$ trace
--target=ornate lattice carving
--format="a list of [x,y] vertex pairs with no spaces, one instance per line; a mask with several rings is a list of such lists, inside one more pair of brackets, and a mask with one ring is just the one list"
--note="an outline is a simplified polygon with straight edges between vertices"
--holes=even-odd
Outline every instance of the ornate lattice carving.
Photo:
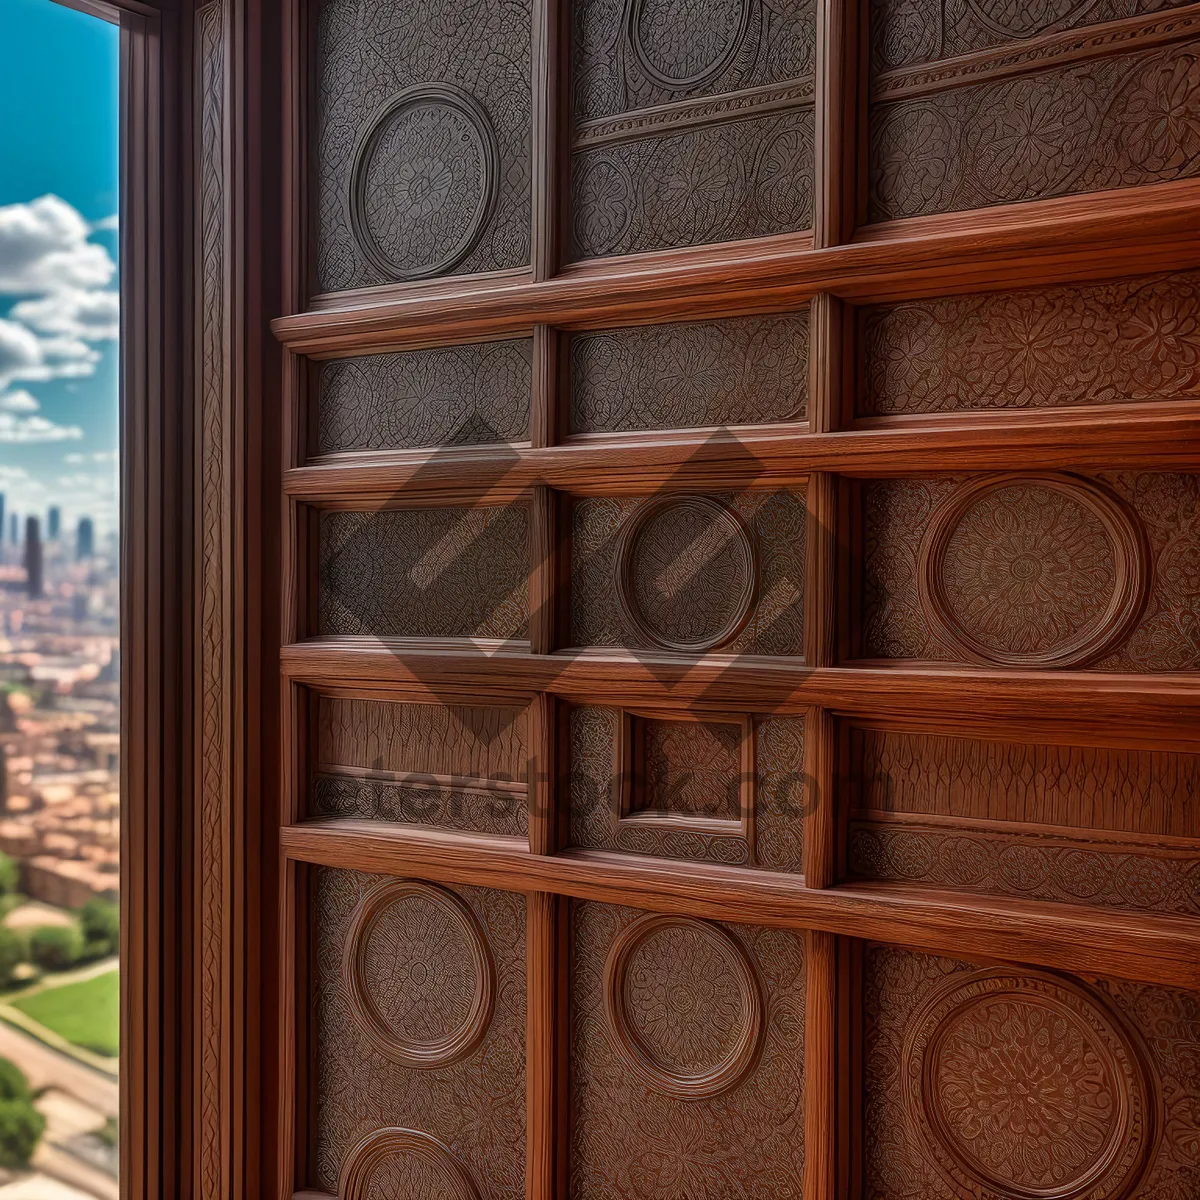
[[528,802],[525,787],[501,790],[478,787],[400,782],[349,774],[321,773],[313,781],[313,815],[317,817],[350,817],[517,836],[523,836],[528,830]]
[[1011,48],[1044,35],[1157,12],[1187,4],[1186,0],[1017,0],[872,0],[870,14],[873,72],[877,74],[997,47]]
[[682,1099],[714,1097],[735,1087],[756,1062],[763,1031],[763,999],[755,967],[741,944],[715,923],[687,917],[646,915],[626,927],[611,944],[605,967],[605,1012],[614,1042],[627,1065],[651,1087]]
[[[720,643],[725,650],[751,653],[797,655],[803,653],[803,599],[806,516],[803,498],[792,492],[750,492],[702,498],[706,503],[726,506],[747,527],[757,562],[757,589],[741,630],[736,633],[748,571],[745,548],[731,533],[727,539],[722,531],[730,527],[724,518],[712,528],[696,518],[712,509],[694,510],[685,523],[692,531],[661,538],[658,552],[639,567],[640,555],[621,557],[623,538],[640,511],[676,513],[678,508],[643,509],[637,499],[584,499],[574,505],[572,556],[572,637],[576,645],[624,645],[643,650],[666,644],[700,646]],[[654,614],[653,628],[623,616],[614,585],[623,574],[625,591],[640,602],[642,615]],[[657,607],[640,597],[650,597],[659,582],[676,598],[670,608]],[[695,538],[702,538],[708,559],[695,554]],[[705,638],[696,636],[697,625],[688,624],[703,616]],[[710,560],[722,570],[709,574]],[[667,498],[663,505],[678,503],[678,498]],[[737,587],[734,597],[723,590]],[[676,625],[665,624],[675,615]]]
[[755,719],[755,764],[757,779],[755,814],[755,862],[764,869],[799,873],[803,871],[803,819],[809,800],[804,761],[804,717],[760,716]]
[[1200,398],[1200,274],[1192,272],[1089,285],[917,301],[867,310],[864,321],[865,395],[860,398],[860,415],[869,416],[992,408],[1023,408]]
[[381,1200],[385,1197],[420,1197],[424,1200],[481,1200],[480,1193],[469,1173],[442,1142],[428,1134],[409,1129],[388,1127],[367,1135],[348,1156],[339,1185],[338,1194],[343,1200]]
[[808,313],[797,314],[623,329],[575,335],[571,350],[571,432],[579,434],[729,425],[804,419],[807,409]]
[[900,813],[979,821],[1004,821],[1131,834],[1141,838],[1200,838],[1200,809],[1180,802],[1180,796],[1200,795],[1200,755],[1119,748],[1042,745],[917,734],[888,729],[853,728],[850,756],[856,808],[875,813]]
[[641,751],[641,762],[633,764],[634,775],[630,811],[699,816],[736,822],[741,820],[741,750],[746,731],[741,723],[713,721],[684,721],[635,718],[635,751]]
[[[706,1067],[737,1040],[743,993],[731,964],[744,954],[761,987],[763,1028],[760,1053],[740,1083],[718,1096],[684,1100],[646,1083],[614,1041],[604,1012],[605,968],[613,946],[639,917],[637,911],[592,904],[573,905],[571,1081],[572,1097],[571,1195],[579,1200],[649,1200],[653,1197],[686,1196],[691,1200],[716,1200],[736,1196],[757,1200],[800,1194],[803,1165],[803,1093],[804,960],[802,939],[787,931],[720,926],[720,944],[697,932],[691,945],[682,943],[692,923],[661,931],[660,954],[651,939],[634,961],[642,1035],[656,1054],[677,1065],[691,1061]],[[683,965],[690,962],[698,969],[691,975]]]
[[317,415],[318,453],[347,451],[518,442],[527,441],[531,384],[531,342],[521,340],[331,360],[321,365]]
[[936,511],[919,549],[917,585],[922,605],[933,629],[964,656],[1005,665],[1073,666],[1095,658],[1128,634],[1143,608],[1147,586],[1145,537],[1119,499],[1088,481],[1065,475],[1009,475],[970,480]]
[[[377,876],[319,868],[313,893],[315,932],[313,984],[315,1127],[314,1177],[307,1182],[325,1192],[336,1192],[342,1168],[363,1138],[385,1127],[420,1128],[452,1154],[483,1196],[519,1200],[524,1196],[525,1148],[525,903],[520,895],[470,888],[456,888],[454,906],[465,905],[492,957],[495,981],[493,1014],[482,1039],[465,1057],[422,1070],[384,1056],[354,1014],[353,996],[343,976],[343,962],[359,905],[381,885]],[[462,928],[444,906],[429,908],[430,923],[401,916],[412,937],[400,942],[381,942],[366,961],[362,984],[375,1003],[414,1038],[439,1037],[469,1006],[461,980],[469,982]],[[459,1192],[436,1190],[450,1186],[431,1159],[392,1163],[399,1156],[389,1152],[366,1196],[420,1194],[460,1199]],[[416,961],[427,961],[431,974],[417,982],[409,969]],[[405,1009],[399,997],[425,996],[432,1005]],[[432,989],[437,972],[446,977],[447,997]],[[392,1179],[399,1192],[385,1190]],[[409,1179],[418,1190],[406,1193]]]
[[523,638],[527,628],[527,512],[521,506],[465,509],[411,509],[371,512],[332,511],[321,514],[320,626],[322,633],[377,636]]
[[[1200,663],[1200,580],[1200,480],[1192,475],[1119,473],[1097,476],[1097,482],[1121,500],[1148,541],[1146,577],[1150,582],[1148,597],[1132,629],[1114,613],[1109,627],[1113,637],[1101,639],[1097,669],[1153,672],[1187,670]],[[921,539],[943,504],[950,504],[960,477],[872,482],[863,491],[864,594],[863,653],[868,657],[947,660],[960,656],[937,638],[922,608],[919,592]],[[1086,598],[1094,581],[1075,578],[1072,571],[1071,591]],[[995,619],[1002,624],[1010,610],[997,592],[994,598],[999,605]],[[1131,557],[1126,551],[1117,551],[1116,563]]]
[[571,171],[576,257],[592,257],[742,239],[805,229],[811,226],[813,185],[813,115],[810,108],[687,132],[648,134],[637,140],[576,153]]
[[[864,965],[864,1121],[865,1195],[872,1200],[949,1200],[967,1193],[983,1200],[1150,1196],[1182,1200],[1196,1181],[1196,1084],[1184,1064],[1200,1050],[1196,1035],[1197,998],[1184,993],[1094,979],[1077,981],[1046,973],[998,967],[978,972],[968,964],[881,946],[871,946]],[[1172,1107],[1177,1115],[1175,1133],[1170,1133]],[[1171,1095],[1164,1112],[1157,1099]]]
[[849,831],[848,854],[850,873],[873,879],[922,883],[982,893],[1010,895],[1026,899],[1095,905],[1135,911],[1151,911],[1200,914],[1200,843],[1193,851],[1107,842],[1101,839],[1030,834],[1007,834],[956,820],[952,828],[907,822],[897,825],[853,822]]
[[514,268],[530,261],[530,64],[531,10],[529,0],[490,5],[479,0],[425,0],[418,6],[389,2],[362,5],[355,0],[323,0],[316,33],[316,124],[314,144],[318,282],[329,291],[436,273]]
[[1184,178],[1200,173],[1200,127],[1194,116],[1200,97],[1200,43],[1194,43],[1071,64],[1005,81],[954,88],[917,99],[875,106],[870,121],[870,213],[873,221],[957,210]]

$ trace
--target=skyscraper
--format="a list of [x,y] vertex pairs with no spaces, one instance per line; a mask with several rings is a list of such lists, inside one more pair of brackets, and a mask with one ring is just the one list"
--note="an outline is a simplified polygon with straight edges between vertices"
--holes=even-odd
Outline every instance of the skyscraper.
[[48,522],[47,539],[50,541],[57,541],[60,535],[61,511],[59,507],[55,506],[51,506],[48,511]]
[[19,544],[20,539],[19,532],[19,520],[18,515],[14,512],[10,518],[10,538],[11,544],[15,546]]
[[27,593],[30,598],[37,598],[43,596],[43,561],[39,517],[29,515],[26,519],[25,557],[25,566],[27,574]]
[[2,543],[4,525],[5,507],[5,495],[0,492],[0,543]]
[[79,520],[77,530],[77,559],[81,560],[90,557],[94,554],[94,529],[91,518],[84,517]]

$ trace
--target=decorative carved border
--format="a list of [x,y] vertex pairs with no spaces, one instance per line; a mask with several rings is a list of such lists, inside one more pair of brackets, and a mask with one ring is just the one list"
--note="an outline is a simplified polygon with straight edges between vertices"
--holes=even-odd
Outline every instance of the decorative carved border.
[[[758,1062],[764,1031],[764,1004],[761,987],[754,964],[741,944],[713,922],[685,916],[646,914],[630,924],[613,940],[604,968],[604,1008],[614,1044],[625,1061],[650,1087],[680,1099],[701,1099],[714,1097],[736,1086]],[[686,928],[708,939],[730,965],[739,980],[746,1016],[733,1047],[718,1065],[696,1074],[680,1074],[663,1065],[632,1029],[626,1013],[625,984],[632,955],[649,937],[669,928]]]
[[[921,606],[934,632],[953,650],[976,662],[1016,667],[1056,667],[1081,666],[1098,658],[1128,635],[1136,625],[1147,598],[1150,583],[1146,537],[1136,517],[1118,497],[1089,479],[1055,472],[1032,473],[1010,472],[977,477],[966,482],[934,513],[919,547],[917,585]],[[951,539],[966,511],[984,495],[1016,484],[1038,486],[1057,491],[1093,513],[1102,524],[1113,548],[1116,576],[1113,593],[1105,612],[1067,641],[1054,648],[1032,653],[1000,651],[985,645],[962,626],[945,592],[942,566]]]
[[403,1156],[414,1158],[441,1175],[446,1195],[456,1200],[482,1200],[482,1193],[465,1167],[444,1143],[429,1133],[398,1127],[385,1127],[372,1132],[361,1139],[349,1153],[343,1165],[338,1191],[340,1200],[367,1200],[375,1174],[392,1159]]
[[[665,649],[693,653],[715,649],[730,642],[744,629],[752,614],[758,590],[759,564],[754,538],[743,519],[730,507],[708,496],[664,494],[651,498],[637,508],[620,531],[615,559],[616,592],[621,613],[630,626],[651,644]],[[734,607],[734,615],[720,631],[708,638],[687,642],[664,638],[650,623],[642,612],[635,593],[634,562],[639,539],[650,521],[668,509],[696,509],[713,521],[722,523],[731,531],[742,554],[745,580]]]
[[722,52],[710,63],[697,73],[686,77],[671,77],[659,71],[649,59],[639,33],[639,24],[648,0],[633,0],[627,7],[626,30],[627,42],[640,70],[657,85],[668,90],[680,90],[700,86],[718,76],[735,58],[746,36],[755,0],[739,0],[740,11],[736,30]]
[[[1135,1190],[1153,1156],[1161,1127],[1160,1098],[1145,1054],[1136,1037],[1099,994],[1073,980],[1047,972],[994,968],[949,976],[930,995],[913,1018],[902,1050],[902,1069],[908,1112],[912,1114],[933,1164],[957,1194],[999,1194],[1018,1200],[1122,1200]],[[989,1004],[1006,1001],[1017,1005],[1032,1004],[1084,1028],[1094,1054],[1102,1061],[1117,1095],[1112,1131],[1100,1151],[1075,1175],[1050,1186],[1027,1187],[976,1160],[962,1149],[948,1125],[936,1088],[939,1056],[954,1021]],[[1062,1048],[1050,1042],[1040,1048],[1049,1059],[1057,1056]]]
[[[397,282],[425,279],[452,271],[471,253],[493,212],[498,190],[499,152],[496,136],[486,112],[476,100],[462,89],[450,84],[421,84],[405,88],[383,104],[365,124],[351,158],[348,216],[351,230],[361,252],[371,265],[384,279]],[[388,120],[423,103],[450,109],[464,116],[476,135],[483,172],[481,194],[473,217],[456,245],[435,261],[413,270],[399,270],[372,233],[366,218],[366,173]]]
[[[343,976],[352,1013],[377,1050],[392,1061],[418,1070],[447,1066],[470,1054],[487,1034],[495,1003],[496,984],[494,960],[479,922],[464,901],[446,888],[413,880],[388,880],[375,887],[361,900],[351,919],[343,961]],[[465,1020],[447,1036],[430,1042],[400,1042],[374,1003],[365,969],[366,946],[377,919],[390,907],[416,895],[440,907],[458,927],[468,941],[476,981],[471,1007]]]

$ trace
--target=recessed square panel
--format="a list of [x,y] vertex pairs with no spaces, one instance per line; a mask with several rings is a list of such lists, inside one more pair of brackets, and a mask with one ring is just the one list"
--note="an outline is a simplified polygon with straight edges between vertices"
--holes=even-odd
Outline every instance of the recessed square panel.
[[879,221],[1176,180],[1200,173],[1200,143],[1194,134],[1181,134],[1200,95],[1200,29],[1194,13],[1176,15],[1165,10],[1184,5],[1160,0],[1104,0],[1100,3],[1025,4],[1001,0],[955,5],[936,0],[873,0],[871,7],[870,220]]
[[816,39],[815,4],[807,0],[582,0],[575,6],[572,195],[576,257],[583,258],[732,240],[805,229],[812,225],[814,88]]
[[650,914],[591,902],[572,905],[570,1060],[571,1096],[570,1196],[575,1200],[646,1200],[668,1196],[700,1200],[769,1200],[801,1194],[803,1163],[805,955],[803,937],[795,932],[720,924],[696,918]]
[[530,1],[424,0],[415,5],[396,0],[319,0],[315,32],[314,165],[317,287],[324,292],[448,275],[519,267],[530,262],[531,10]]

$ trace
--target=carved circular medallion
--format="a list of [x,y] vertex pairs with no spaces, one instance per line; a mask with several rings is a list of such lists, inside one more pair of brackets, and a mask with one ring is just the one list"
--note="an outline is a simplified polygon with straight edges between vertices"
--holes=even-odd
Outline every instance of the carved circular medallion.
[[708,0],[634,0],[628,11],[628,35],[630,46],[640,67],[649,79],[664,88],[677,89],[694,87],[714,78],[732,62],[743,41],[750,22],[752,0],[723,0],[715,4]]
[[1147,551],[1144,532],[1119,498],[1090,481],[1062,474],[1013,474],[984,476],[967,482],[935,513],[919,549],[918,588],[923,609],[934,630],[954,649],[974,660],[1008,666],[1059,667],[1082,665],[1099,657],[1130,633],[1142,612],[1148,588]]
[[444,1143],[427,1133],[401,1128],[390,1127],[377,1130],[364,1137],[349,1153],[342,1168],[338,1191],[339,1200],[393,1200],[397,1197],[419,1197],[423,1200],[481,1200],[481,1193],[464,1166]]
[[392,98],[367,122],[352,158],[349,212],[351,229],[365,258],[383,278],[397,282],[444,274],[460,264],[474,247],[492,211],[496,199],[498,151],[495,134],[484,110],[470,95],[456,87],[442,84],[409,87]]
[[763,1002],[758,976],[748,954],[735,939],[711,922],[691,918],[648,914],[631,923],[613,942],[605,966],[605,1010],[614,1041],[621,1055],[644,1081],[659,1090],[682,1099],[710,1098],[736,1086],[757,1061],[763,1032]]
[[617,597],[626,620],[645,639],[662,648],[692,652],[711,649],[728,643],[745,627],[755,599],[758,579],[757,558],[752,538],[742,519],[731,508],[706,496],[666,496],[650,499],[635,511],[620,533],[616,555]]
[[380,1054],[409,1067],[430,1068],[454,1063],[474,1050],[485,1034],[494,1008],[495,972],[491,953],[476,917],[459,897],[442,887],[420,882],[401,880],[381,883],[362,899],[352,918],[342,967],[352,1011]]
[[1150,1159],[1158,1129],[1157,1098],[1143,1057],[1132,1035],[1099,995],[1067,979],[1040,972],[1013,972],[999,968],[949,976],[915,1016],[905,1042],[903,1069],[908,1101],[933,1162],[959,1195],[998,1194],[1020,1200],[1118,1200],[1131,1194]]

